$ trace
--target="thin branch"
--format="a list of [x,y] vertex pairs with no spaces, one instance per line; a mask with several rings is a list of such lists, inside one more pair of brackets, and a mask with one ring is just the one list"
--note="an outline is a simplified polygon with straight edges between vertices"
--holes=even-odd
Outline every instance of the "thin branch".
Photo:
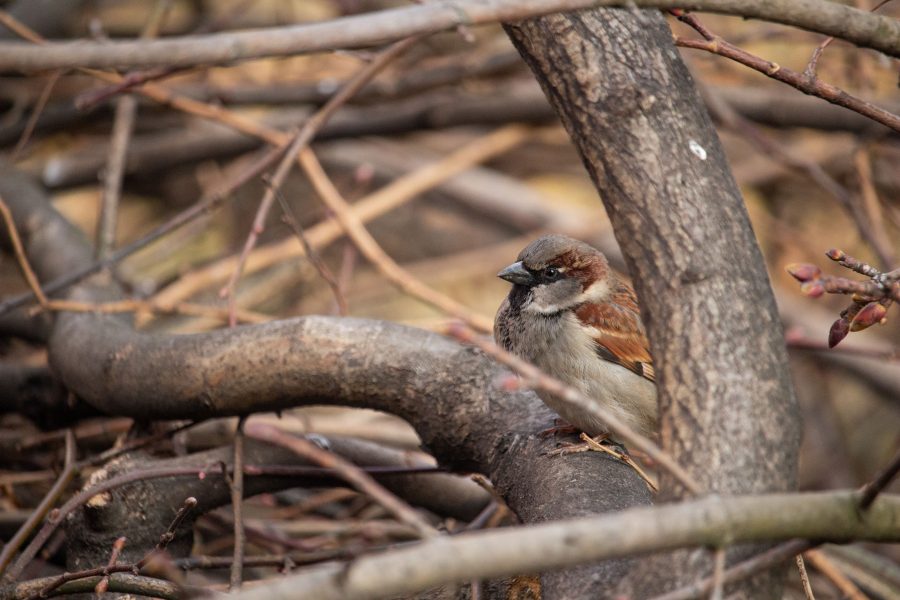
[[[520,125],[508,125],[472,141],[443,157],[393,181],[356,202],[351,209],[364,224],[399,207],[454,176],[478,164],[509,151],[524,142],[530,135],[530,129]],[[170,302],[190,297],[210,282],[226,280],[236,265],[237,256],[230,256],[192,272],[192,278],[183,277],[157,295],[157,299],[164,302]],[[302,245],[298,245],[292,238],[253,250],[245,267],[248,272],[257,271],[291,258],[304,255]],[[305,233],[312,248],[320,249],[338,239],[343,233],[341,225],[330,218],[308,229]]]
[[800,73],[752,54],[732,44],[717,36],[710,40],[693,39],[676,36],[674,40],[677,46],[702,50],[728,58],[755,70],[771,78],[787,84],[807,94],[816,96],[834,104],[850,109],[890,128],[900,133],[900,117],[871,103],[851,95],[836,86],[823,82],[816,78],[810,79]]
[[887,466],[878,473],[874,479],[862,487],[859,502],[859,508],[864,511],[869,509],[875,500],[900,472],[900,451],[899,449]]
[[244,426],[246,422],[246,417],[241,417],[238,421],[234,437],[233,470],[233,475],[231,479],[231,494],[234,523],[234,539],[233,560],[230,571],[229,592],[235,592],[241,588],[244,564],[245,544],[245,536],[243,516],[244,474],[244,443],[245,439]]
[[[283,158],[267,186],[234,271],[226,286],[220,291],[220,296],[228,299],[229,309],[233,311],[235,304],[235,289],[249,254],[255,245],[259,235],[264,229],[267,216],[278,192],[284,183],[299,153],[308,146],[319,130],[327,123],[337,110],[391,62],[413,45],[419,41],[420,37],[411,37],[394,44],[359,71],[319,110],[305,122],[293,137]],[[230,316],[228,325],[235,326],[235,319]]]
[[385,488],[363,470],[333,453],[323,449],[308,440],[285,433],[272,426],[259,423],[253,423],[247,427],[247,434],[251,437],[287,448],[299,455],[334,471],[359,491],[366,494],[396,517],[400,521],[413,527],[423,539],[438,535],[436,530],[413,509]]
[[798,569],[802,587],[807,600],[815,600],[815,598],[804,562],[802,554],[798,554],[796,557],[796,564]]
[[[294,217],[292,209],[281,192],[276,190],[275,194],[281,207],[284,220],[293,231],[303,246],[304,254],[330,288],[338,308],[338,314],[342,316],[348,316],[348,305],[342,289],[342,284],[312,246],[301,226]],[[345,251],[345,259],[347,254]]]
[[46,306],[48,301],[33,270],[32,271],[10,210],[4,200],[0,196],[0,213],[3,219],[19,266],[26,281],[32,292],[42,307]]
[[504,350],[492,342],[474,335],[472,331],[459,324],[454,324],[445,328],[444,333],[464,343],[474,345],[498,362],[508,367],[524,379],[525,386],[552,394],[559,399],[596,418],[605,424],[614,435],[632,447],[645,453],[687,490],[695,495],[703,492],[702,488],[674,459],[651,440],[637,432],[611,411],[576,389],[548,375],[533,365]]
[[900,515],[900,497],[882,498],[868,519],[858,519],[853,503],[853,492],[838,492],[719,497],[715,496],[673,504],[630,509],[610,514],[518,527],[478,531],[423,541],[411,546],[359,557],[348,566],[330,564],[306,569],[303,573],[283,578],[240,592],[239,600],[282,600],[299,597],[358,599],[396,597],[445,584],[571,567],[616,557],[631,556],[698,545],[715,546],[801,537],[841,539],[900,539],[900,532],[891,526]]
[[[210,318],[227,322],[231,312],[226,308],[187,302],[168,303],[152,300],[129,299],[102,303],[90,303],[68,300],[54,300],[48,301],[44,308],[51,311],[86,312],[105,314],[140,312],[167,315],[177,314]],[[244,309],[235,309],[234,314],[238,322],[249,323],[259,323],[271,321],[274,317],[261,313]]]
[[750,2],[735,0],[623,0],[498,0],[488,3],[476,0],[447,0],[442,2],[384,10],[322,22],[256,30],[167,39],[148,42],[122,41],[54,43],[43,47],[26,47],[12,42],[0,43],[0,68],[28,71],[61,67],[125,68],[159,66],[180,67],[221,64],[250,59],[371,46],[411,36],[500,21],[515,21],[552,13],[604,6],[626,6],[644,8],[685,8],[767,20],[839,37],[861,46],[870,47],[896,57],[900,56],[900,25],[894,20],[823,0],[792,0],[788,2]]
[[841,593],[843,598],[847,598],[850,600],[868,600],[868,596],[861,592],[861,590],[848,578],[823,554],[819,550],[811,549],[804,553],[805,559],[817,570],[836,586]]
[[[815,48],[811,57],[806,67],[803,72],[803,75],[809,79],[813,79],[816,77],[818,61],[827,46],[835,40],[834,36],[830,36],[825,39]],[[869,11],[874,13],[891,0],[883,0]]]
[[[765,571],[786,561],[813,546],[814,545],[806,540],[795,539],[783,543],[765,552],[756,555],[729,568],[724,572],[723,579],[724,584],[728,584],[746,579],[758,573]],[[655,597],[650,600],[692,600],[711,592],[715,584],[713,576]]]
[[[63,470],[54,484],[28,518],[5,545],[0,553],[0,572],[4,571],[11,561],[16,552],[29,537],[40,522],[51,510],[53,506],[66,489],[78,471],[76,460],[76,442],[72,429],[67,429],[65,437],[65,461]],[[4,581],[15,581],[30,560],[15,565],[4,574]]]
[[492,321],[474,312],[455,300],[435,290],[398,265],[377,243],[331,181],[313,153],[308,148],[299,155],[300,163],[320,198],[334,214],[335,218],[360,251],[387,279],[401,290],[450,315],[464,321],[472,327],[483,332],[489,332],[493,329]]
[[45,84],[37,101],[30,115],[20,138],[13,150],[11,154],[10,161],[15,162],[30,140],[40,117],[48,102],[55,87],[63,73],[63,70],[59,69],[53,71],[50,75],[48,80]]
[[[110,576],[110,569],[115,568],[119,556],[124,548],[126,541],[126,537],[123,536],[116,539],[113,546],[109,559],[107,563],[103,578],[97,584],[94,589],[95,594],[102,594],[108,591]],[[46,595],[43,591],[40,595]]]
[[712,600],[723,600],[724,596],[724,579],[726,559],[726,547],[717,547],[714,553],[714,561],[712,579],[713,583],[709,598]]

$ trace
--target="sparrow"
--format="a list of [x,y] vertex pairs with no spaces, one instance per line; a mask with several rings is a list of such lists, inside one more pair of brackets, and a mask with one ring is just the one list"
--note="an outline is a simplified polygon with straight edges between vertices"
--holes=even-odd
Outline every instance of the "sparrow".
[[[641,434],[652,437],[657,427],[657,397],[652,359],[636,296],[631,286],[611,269],[605,256],[590,245],[563,235],[554,234],[538,238],[521,251],[515,262],[498,272],[498,277],[514,284],[495,316],[494,337],[498,345],[535,365],[548,374],[576,388],[615,414]],[[539,391],[538,396],[565,420],[590,436],[603,436],[609,433],[602,421],[559,401],[555,396]]]

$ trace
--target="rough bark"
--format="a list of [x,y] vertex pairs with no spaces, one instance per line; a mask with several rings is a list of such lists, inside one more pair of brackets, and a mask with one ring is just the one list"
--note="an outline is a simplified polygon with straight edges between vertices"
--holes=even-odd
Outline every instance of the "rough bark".
[[[559,519],[651,503],[645,483],[625,464],[594,452],[558,458],[546,456],[556,440],[540,438],[537,433],[552,423],[552,414],[532,392],[504,393],[496,383],[505,371],[479,352],[429,332],[388,323],[354,319],[307,317],[194,335],[164,336],[135,333],[123,318],[84,313],[59,314],[48,346],[52,364],[63,384],[102,412],[150,420],[239,415],[314,403],[367,407],[393,413],[409,420],[440,464],[486,473],[510,505],[525,522]],[[15,170],[0,166],[0,193],[9,205],[34,268],[42,280],[51,279],[92,259],[84,237],[50,207],[41,190]],[[592,582],[607,588],[622,578],[632,561],[607,561],[582,570],[573,576],[545,581],[545,598],[574,598],[568,590],[584,588]],[[68,292],[68,298],[92,301],[118,296],[116,288],[99,275]]]
[[[781,327],[764,265],[744,206],[711,123],[690,76],[671,43],[671,34],[660,12],[606,9],[543,17],[506,26],[508,34],[534,72],[577,147],[605,205],[634,281],[651,341],[660,395],[662,444],[704,487],[722,493],[743,493],[792,489],[795,485],[800,420],[790,381]],[[709,561],[680,555],[647,562],[628,579],[633,597],[643,597],[709,574]],[[777,576],[754,581],[741,588],[745,598],[777,596]],[[663,496],[670,499],[679,496],[670,478],[662,477]]]

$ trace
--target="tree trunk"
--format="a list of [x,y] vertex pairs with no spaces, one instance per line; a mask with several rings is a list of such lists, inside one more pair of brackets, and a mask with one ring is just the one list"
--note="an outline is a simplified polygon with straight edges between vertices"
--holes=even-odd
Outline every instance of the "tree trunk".
[[[662,444],[706,489],[727,494],[794,489],[799,437],[799,415],[790,380],[782,330],[764,264],[744,206],[713,127],[690,76],[672,44],[671,33],[661,13],[649,10],[597,9],[562,15],[553,15],[507,25],[508,34],[536,76],[577,147],[606,207],[639,295],[655,361],[659,392]],[[622,591],[635,598],[644,598],[711,573],[709,552],[685,552],[645,561],[630,576]],[[779,577],[771,575],[748,582],[738,589],[742,597],[777,597]],[[684,494],[672,479],[662,474],[662,499],[676,500]],[[731,559],[750,551],[745,548],[732,553]]]

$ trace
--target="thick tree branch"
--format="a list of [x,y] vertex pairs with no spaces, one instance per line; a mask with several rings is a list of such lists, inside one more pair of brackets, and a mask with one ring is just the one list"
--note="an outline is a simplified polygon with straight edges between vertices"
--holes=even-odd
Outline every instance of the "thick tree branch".
[[[598,9],[545,17],[506,26],[509,35],[533,71],[569,133],[599,191],[635,283],[654,358],[660,402],[662,446],[705,488],[729,494],[791,489],[795,484],[800,421],[791,385],[781,327],[764,264],[744,206],[717,137],[688,72],[671,46],[671,33],[661,13]],[[643,598],[658,593],[661,580],[682,584],[706,575],[711,566],[685,560],[669,565],[646,563],[629,579],[639,587],[630,594]],[[663,496],[678,496],[671,479],[662,473]],[[757,588],[748,595],[761,598],[773,592]]]
[[381,11],[322,22],[257,30],[148,41],[54,43],[39,47],[13,42],[0,42],[0,68],[27,71],[54,68],[92,67],[97,68],[126,68],[155,66],[180,67],[219,64],[248,59],[379,45],[413,35],[440,32],[464,25],[517,20],[552,13],[602,6],[623,6],[647,8],[679,8],[729,14],[772,21],[830,35],[895,56],[900,56],[900,24],[897,20],[823,0],[787,0],[747,2],[743,0],[567,0],[497,0],[487,3],[477,0],[453,0]]

